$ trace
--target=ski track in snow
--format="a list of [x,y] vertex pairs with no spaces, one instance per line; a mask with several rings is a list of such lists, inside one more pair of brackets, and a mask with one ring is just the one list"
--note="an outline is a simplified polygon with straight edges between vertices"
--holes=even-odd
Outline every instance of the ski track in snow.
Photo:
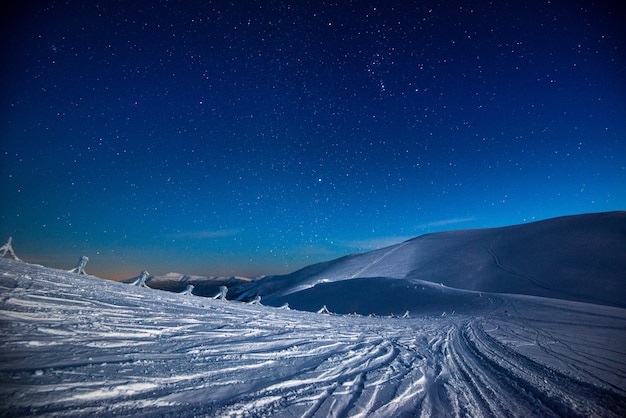
[[406,245],[409,242],[404,242],[392,247],[389,251],[384,252],[381,256],[377,258],[370,263],[366,265],[358,271],[352,274],[349,278],[364,277],[364,273],[375,265],[379,263],[387,257]]
[[501,239],[502,235],[498,235],[490,244],[487,251],[494,261],[498,268],[514,276],[528,281],[541,288],[546,289],[550,289],[550,287],[531,277],[527,275],[523,275],[518,273],[511,268],[505,266],[501,263],[500,259],[496,254],[493,249],[494,245]]
[[285,416],[319,417],[484,416],[626,416],[626,312],[621,309],[534,298],[490,295],[496,302],[492,310],[465,316],[414,316],[410,319],[357,317],[308,313],[183,295],[126,285],[1,259],[0,267],[0,416],[85,416],[92,413],[110,416],[205,416],[228,417]]

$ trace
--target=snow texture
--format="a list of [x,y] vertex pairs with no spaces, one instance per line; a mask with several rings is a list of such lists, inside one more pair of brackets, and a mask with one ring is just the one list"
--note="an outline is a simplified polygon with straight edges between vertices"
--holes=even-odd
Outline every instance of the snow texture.
[[[626,415],[626,311],[621,308],[525,296],[465,293],[457,291],[451,299],[443,298],[436,314],[432,307],[425,313],[407,318],[326,315],[189,296],[103,280],[5,259],[0,260],[0,322],[1,326],[0,377],[0,416],[188,416],[245,417],[250,416],[301,417],[504,416],[591,416],[618,417]],[[465,297],[468,304],[463,313],[452,313]],[[484,300],[471,309],[469,301]]]

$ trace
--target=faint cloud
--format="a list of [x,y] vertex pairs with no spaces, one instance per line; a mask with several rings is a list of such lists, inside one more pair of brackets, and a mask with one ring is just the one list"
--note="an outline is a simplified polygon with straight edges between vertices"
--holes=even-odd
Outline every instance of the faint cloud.
[[430,222],[422,224],[416,226],[416,228],[424,229],[438,227],[474,221],[477,219],[475,218],[452,218],[448,219]]
[[367,239],[347,241],[342,243],[346,247],[354,249],[367,250],[373,250],[386,247],[400,243],[413,238],[413,236],[390,236],[388,237],[379,237]]
[[[354,240],[341,242],[341,245],[351,249],[356,249],[365,251],[374,250],[398,244],[416,237],[420,234],[416,234],[411,236],[395,236],[377,237],[360,240]],[[477,218],[450,218],[426,223],[416,226],[415,229],[426,229],[443,227],[451,225],[474,221]]]
[[225,229],[223,230],[210,230],[187,232],[182,232],[173,234],[169,234],[168,237],[174,239],[210,239],[227,237],[237,235],[243,232],[239,229]]

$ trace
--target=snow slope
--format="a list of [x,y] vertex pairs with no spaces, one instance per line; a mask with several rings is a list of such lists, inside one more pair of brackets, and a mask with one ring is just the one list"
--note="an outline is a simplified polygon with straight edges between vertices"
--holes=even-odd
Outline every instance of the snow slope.
[[[626,416],[626,309],[536,297],[467,292],[441,287],[437,305],[414,310],[410,318],[372,317],[318,314],[190,296],[128,285],[4,259],[0,263],[0,416],[136,416],[297,417],[508,416]],[[422,291],[433,294],[438,290],[431,284],[414,282]],[[379,286],[377,278],[362,286]],[[381,298],[378,307],[391,302]]]
[[[497,228],[454,231],[424,235],[402,243],[367,253],[351,255],[335,260],[310,266],[288,275],[268,277],[231,290],[229,297],[244,299],[259,295],[269,304],[289,302],[299,298],[296,294],[317,285],[362,278],[377,277],[426,281],[454,288],[484,292],[524,294],[622,307],[626,307],[626,211],[562,217],[526,224]],[[359,285],[355,283],[350,291],[347,284],[341,285],[343,292],[360,295]]]

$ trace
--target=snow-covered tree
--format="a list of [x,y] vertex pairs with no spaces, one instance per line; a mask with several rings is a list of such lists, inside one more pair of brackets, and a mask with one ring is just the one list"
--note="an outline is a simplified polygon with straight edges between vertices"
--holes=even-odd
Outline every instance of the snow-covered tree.
[[67,271],[71,273],[76,273],[80,275],[86,275],[85,268],[86,265],[89,260],[90,259],[86,256],[81,256],[76,267],[70,270]]
[[142,271],[139,276],[133,279],[129,284],[140,287],[150,287],[146,284],[146,280],[149,276],[149,273],[146,271]]
[[190,285],[192,284],[188,285],[184,291],[180,292],[180,294],[185,295],[193,295],[193,293],[194,285]]
[[228,291],[228,288],[225,286],[220,286],[219,290],[221,291],[216,295],[213,298],[213,299],[226,300],[226,296]]
[[259,295],[258,295],[251,301],[247,303],[250,305],[261,305],[261,296]]
[[5,257],[7,252],[9,253],[10,257],[14,259],[14,260],[21,261],[16,255],[13,249],[12,244],[12,237],[9,237],[7,242],[1,247],[0,248],[1,253],[2,252],[1,257]]
[[319,314],[329,314],[331,313],[328,309],[326,305],[324,305],[316,312]]

